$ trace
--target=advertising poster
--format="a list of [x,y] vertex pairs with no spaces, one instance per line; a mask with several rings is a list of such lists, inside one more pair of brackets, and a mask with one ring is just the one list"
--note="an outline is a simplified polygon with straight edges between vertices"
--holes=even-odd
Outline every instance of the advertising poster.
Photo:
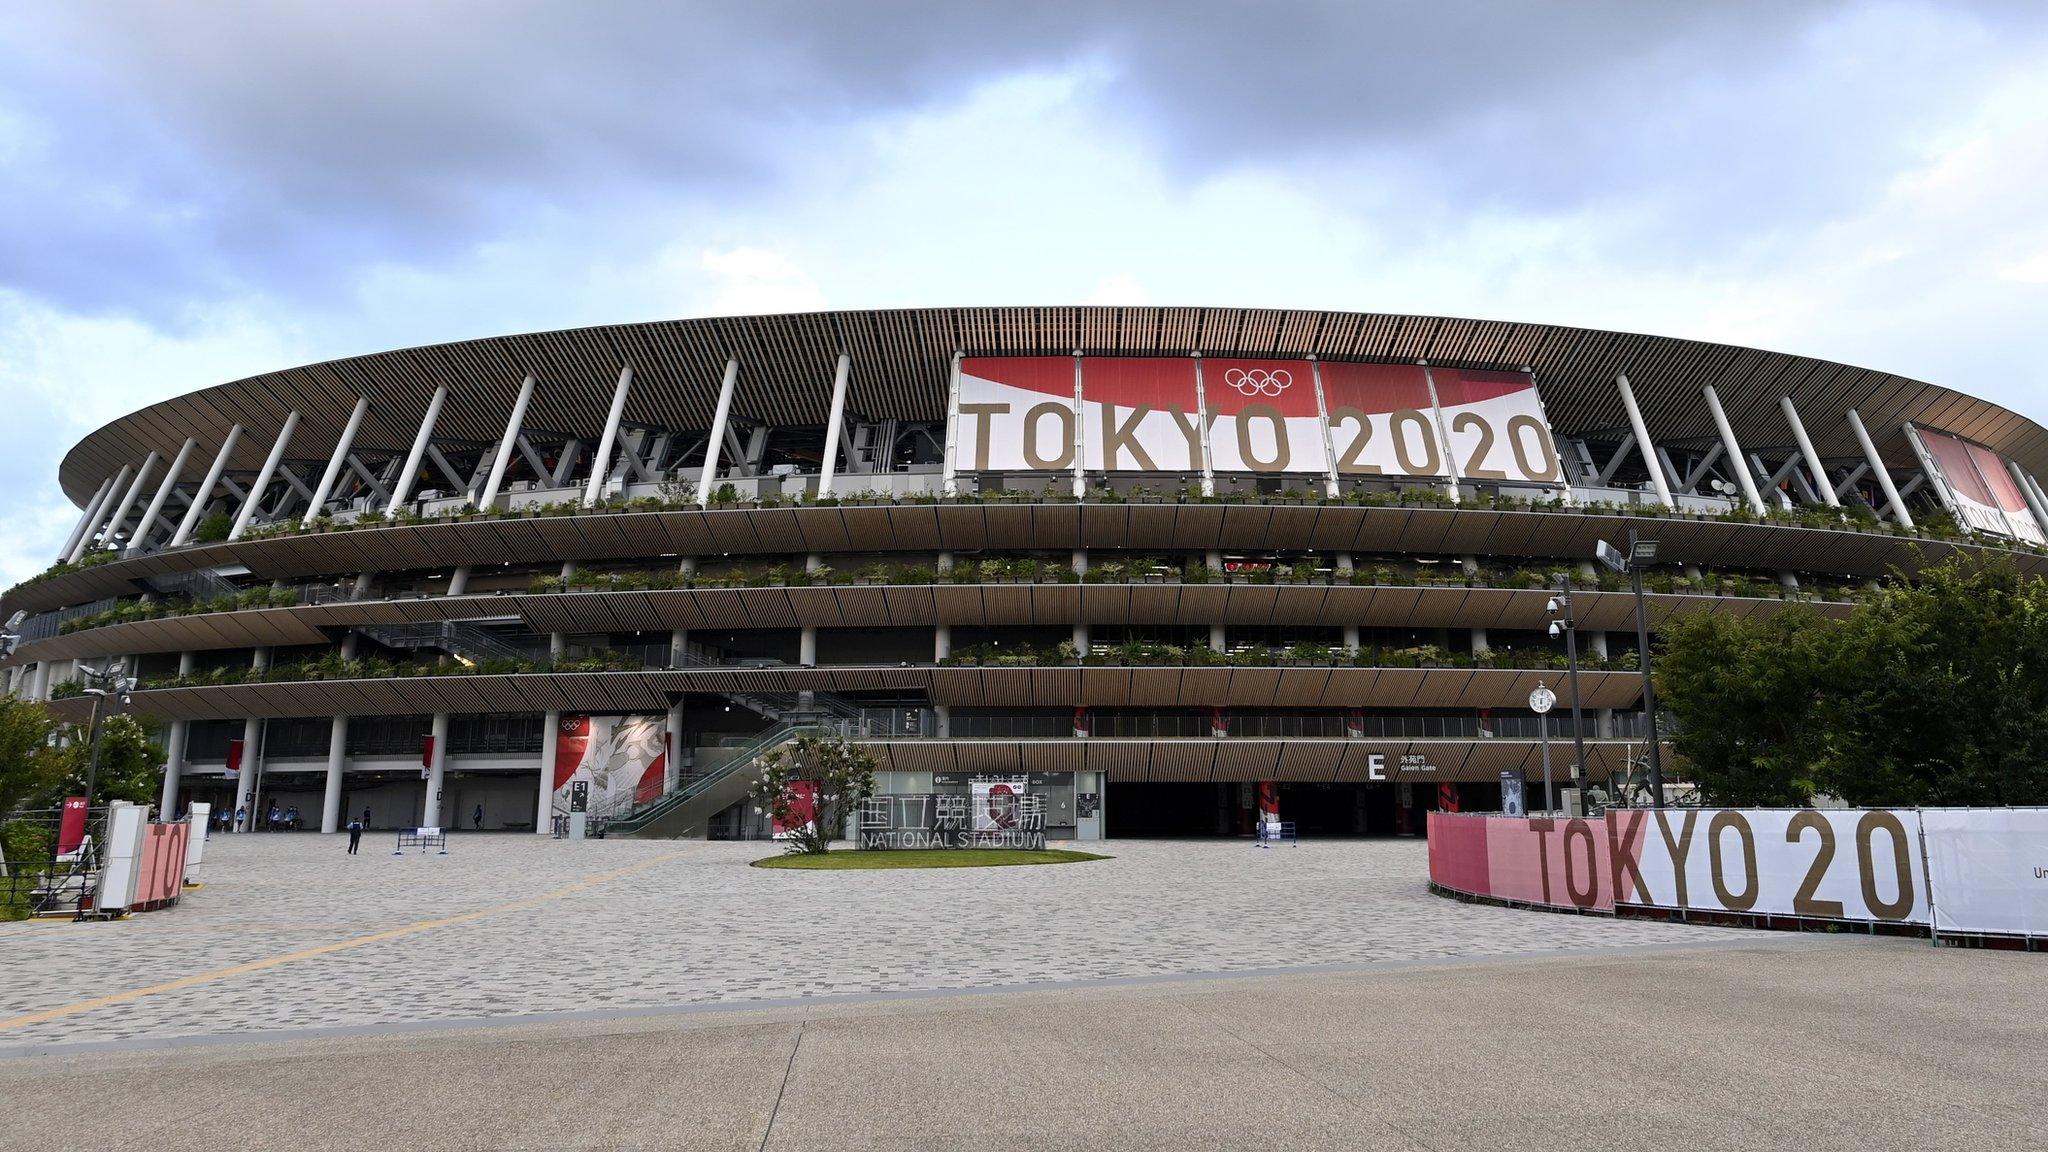
[[2003,459],[1993,452],[1943,432],[1920,428],[1918,434],[1940,473],[1940,479],[1955,502],[1959,518],[1969,529],[2007,537],[2015,537],[2040,544],[2045,537],[2004,464]]
[[1083,357],[1083,417],[1084,465],[1089,471],[1197,472],[1202,468],[1201,431],[1194,362],[1190,357],[1155,358]]
[[787,822],[771,815],[771,838],[776,840],[787,839],[792,832],[807,828],[815,823],[818,782],[814,781],[798,780],[790,782],[786,790],[791,820]]
[[1027,777],[1020,776],[1008,777],[976,776],[969,785],[972,810],[972,830],[977,833],[1010,831],[1018,828],[1020,816],[1020,801],[1028,790]]
[[666,764],[665,717],[640,715],[618,716],[564,715],[557,735],[554,786],[556,811],[567,811],[566,793],[573,780],[588,783],[591,811],[604,815],[656,799],[662,794]]
[[[1433,367],[1431,372],[1444,433],[1459,477],[1474,480],[1556,484],[1563,476],[1551,431],[1532,375],[1523,373]],[[1327,386],[1329,365],[1324,367]]]
[[1343,475],[1448,477],[1441,441],[1433,417],[1428,382],[1422,367],[1413,365],[1325,362],[1320,367],[1329,420],[1331,445],[1336,457],[1337,471]]
[[961,368],[959,419],[955,461],[958,471],[1071,471],[1080,427],[1075,414],[1075,363],[1072,357],[963,358]]
[[1257,360],[1206,358],[1201,362],[1204,398],[1209,417],[1210,466],[1216,473],[1271,473],[1326,474],[1328,461],[1312,365],[1306,360]]

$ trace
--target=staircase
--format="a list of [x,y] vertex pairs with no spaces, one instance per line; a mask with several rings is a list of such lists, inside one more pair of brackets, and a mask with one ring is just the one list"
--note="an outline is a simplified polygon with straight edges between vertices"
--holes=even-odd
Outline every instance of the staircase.
[[771,751],[802,736],[831,734],[832,729],[824,725],[784,720],[740,746],[731,759],[704,775],[693,778],[660,798],[607,820],[605,834],[649,838],[701,838],[712,816],[744,798],[760,775],[760,759]]
[[[490,660],[520,660],[528,658],[526,652],[490,633],[476,622],[462,621],[441,621],[393,625],[367,624],[355,626],[357,631],[390,648],[406,650],[436,649],[464,659],[479,662]],[[517,617],[506,617],[505,621],[515,621]]]
[[197,569],[190,571],[146,577],[144,581],[156,592],[169,596],[181,596],[198,604],[236,596],[240,589],[214,569]]

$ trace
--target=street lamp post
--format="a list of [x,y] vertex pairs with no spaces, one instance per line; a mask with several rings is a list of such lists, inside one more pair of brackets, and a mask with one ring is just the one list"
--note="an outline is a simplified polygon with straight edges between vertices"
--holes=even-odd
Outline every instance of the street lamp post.
[[1634,594],[1639,663],[1643,684],[1644,711],[1648,741],[1649,786],[1654,807],[1664,808],[1663,780],[1650,647],[1645,606],[1643,572],[1654,562],[1658,552],[1658,541],[1640,539],[1632,528],[1629,532],[1629,550],[1626,556],[1605,541],[1599,542],[1596,554],[1601,561],[1616,571],[1629,571]]
[[90,812],[100,758],[100,743],[102,731],[102,706],[109,696],[116,696],[121,703],[126,703],[135,686],[135,679],[122,676],[125,667],[119,663],[99,670],[81,669],[81,674],[92,683],[83,692],[94,697],[88,732],[88,771],[84,791],[85,809]]
[[1549,601],[1550,613],[1562,613],[1562,619],[1551,623],[1550,632],[1553,637],[1562,632],[1566,641],[1568,664],[1568,675],[1574,743],[1574,779],[1583,792],[1591,785],[1587,771],[1583,734],[1582,703],[1576,641],[1576,623],[1572,600],[1571,579],[1569,573],[1560,573],[1558,580],[1559,593]]
[[1548,734],[1548,714],[1556,703],[1556,694],[1539,680],[1537,688],[1532,691],[1528,699],[1528,704],[1539,720],[1539,733],[1542,755],[1542,765],[1545,790],[1545,810],[1547,814],[1555,809],[1553,779]]

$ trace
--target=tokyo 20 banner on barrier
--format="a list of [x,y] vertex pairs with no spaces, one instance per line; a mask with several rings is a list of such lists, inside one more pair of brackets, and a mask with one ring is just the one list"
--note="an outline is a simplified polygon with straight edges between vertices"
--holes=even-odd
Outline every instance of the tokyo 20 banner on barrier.
[[1230,473],[1451,478],[1547,484],[1561,481],[1561,468],[1534,379],[1527,373],[1383,364],[1242,358],[1035,356],[963,358],[952,463],[958,472],[1016,471],[1067,472],[1079,465],[1089,472]]
[[2048,809],[1869,809],[1831,810],[1633,809],[1582,819],[1432,813],[1428,822],[1431,879],[1443,888],[1484,897],[1566,909],[1608,911],[1621,907],[1932,926],[1937,932],[2048,935]]

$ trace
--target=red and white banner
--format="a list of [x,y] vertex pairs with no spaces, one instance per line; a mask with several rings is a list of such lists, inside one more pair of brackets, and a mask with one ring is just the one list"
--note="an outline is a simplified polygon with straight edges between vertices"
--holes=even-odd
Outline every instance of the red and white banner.
[[1216,473],[1325,475],[1334,467],[1339,474],[1556,483],[1562,474],[1541,401],[1530,374],[1384,364],[1268,359],[1204,358],[1198,363],[1193,357],[1081,357],[1078,403],[1075,357],[969,357],[963,360],[953,463],[957,471],[1071,472],[1077,459],[1087,472],[1193,473],[1206,465]]
[[1082,425],[1076,413],[1075,361],[1072,357],[1001,357],[962,359],[955,462],[958,471],[1072,471]]
[[1943,432],[1918,427],[1919,438],[1936,464],[1940,481],[1953,500],[1964,526],[1978,531],[2040,543],[2048,541],[2001,457],[1992,451]]
[[1823,919],[1929,924],[1930,911],[1919,861],[1920,815],[1912,810],[1663,809],[1609,813],[1624,850],[1615,861],[1622,903],[1653,907]]
[[771,812],[771,839],[788,839],[793,832],[810,827],[816,820],[818,781],[796,780],[790,782],[785,790],[790,820],[786,822]]
[[591,811],[612,812],[657,798],[662,794],[666,767],[665,717],[639,715],[615,716],[564,715],[557,733],[554,778],[555,808],[567,812],[567,792],[573,780],[589,781]]
[[1205,358],[1202,363],[1203,394],[1209,418],[1208,435],[1210,465],[1215,473],[1268,473],[1325,474],[1329,466],[1324,430],[1314,380],[1314,366],[1306,360],[1264,360]]
[[1013,831],[1019,827],[1019,801],[1027,792],[1028,778],[1024,776],[1002,777],[975,776],[970,783],[972,810],[972,828],[976,833]]
[[1199,472],[1202,467],[1201,429],[1195,369],[1193,358],[1095,358],[1083,358],[1082,424],[1085,468],[1090,471]]

